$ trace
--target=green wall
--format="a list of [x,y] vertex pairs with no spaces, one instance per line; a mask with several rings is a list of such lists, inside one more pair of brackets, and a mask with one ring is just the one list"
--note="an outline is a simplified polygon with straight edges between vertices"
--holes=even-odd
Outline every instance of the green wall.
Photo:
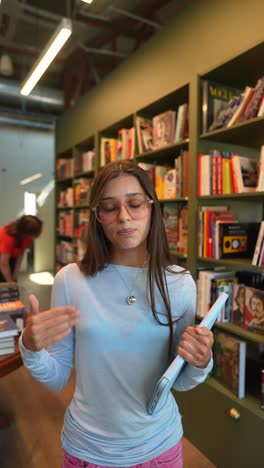
[[87,95],[83,96],[75,107],[67,111],[57,122],[56,135],[56,152],[60,153],[80,142],[97,131],[106,127],[156,100],[190,81],[198,74],[202,74],[225,61],[264,40],[263,20],[264,16],[264,0],[194,0],[194,2],[177,15],[165,28],[115,70]]

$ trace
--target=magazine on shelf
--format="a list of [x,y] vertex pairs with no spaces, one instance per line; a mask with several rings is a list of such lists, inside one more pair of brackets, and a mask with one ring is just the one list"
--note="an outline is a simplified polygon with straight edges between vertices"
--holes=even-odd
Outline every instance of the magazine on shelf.
[[206,133],[209,129],[211,125],[221,110],[226,107],[232,97],[241,95],[241,90],[236,88],[209,80],[204,80],[202,84],[202,133]]

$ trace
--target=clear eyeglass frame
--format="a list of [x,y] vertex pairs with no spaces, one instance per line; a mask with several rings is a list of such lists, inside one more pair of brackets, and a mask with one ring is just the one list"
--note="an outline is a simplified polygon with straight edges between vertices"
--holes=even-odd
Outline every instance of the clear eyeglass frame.
[[[128,207],[127,203],[123,203],[119,201],[119,208],[117,212],[115,213],[109,213],[109,214],[105,216],[105,220],[100,219],[100,215],[98,214],[99,204],[98,202],[94,207],[90,208],[94,213],[96,217],[97,220],[102,224],[110,224],[116,220],[118,216],[120,211],[121,205],[124,205],[127,211],[133,220],[134,219],[142,219],[146,216],[147,212],[144,212],[144,214],[139,216],[139,212],[135,217],[136,212],[133,212],[133,207]],[[147,201],[147,207],[149,207],[155,202],[147,195],[142,194],[144,197],[146,203]],[[106,219],[109,218],[109,220]]]

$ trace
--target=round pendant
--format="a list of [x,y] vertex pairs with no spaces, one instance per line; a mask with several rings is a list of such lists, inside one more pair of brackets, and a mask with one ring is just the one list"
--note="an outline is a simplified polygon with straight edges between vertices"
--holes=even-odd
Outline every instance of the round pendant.
[[131,295],[127,297],[126,300],[127,304],[132,305],[135,303],[136,303],[136,299],[135,296]]

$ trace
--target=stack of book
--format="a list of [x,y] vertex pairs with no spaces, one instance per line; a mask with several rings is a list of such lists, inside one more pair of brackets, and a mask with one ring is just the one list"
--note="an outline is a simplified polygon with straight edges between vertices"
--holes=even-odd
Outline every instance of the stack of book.
[[15,337],[19,334],[19,330],[15,322],[8,313],[1,312],[0,315],[0,356],[3,355],[10,354],[15,352]]
[[24,327],[25,313],[25,306],[23,302],[19,299],[19,293],[18,284],[11,282],[4,282],[0,284],[0,355],[9,354],[15,352],[15,338]]
[[0,303],[4,303],[2,302],[17,300],[19,297],[19,291],[17,283],[13,282],[0,282]]

